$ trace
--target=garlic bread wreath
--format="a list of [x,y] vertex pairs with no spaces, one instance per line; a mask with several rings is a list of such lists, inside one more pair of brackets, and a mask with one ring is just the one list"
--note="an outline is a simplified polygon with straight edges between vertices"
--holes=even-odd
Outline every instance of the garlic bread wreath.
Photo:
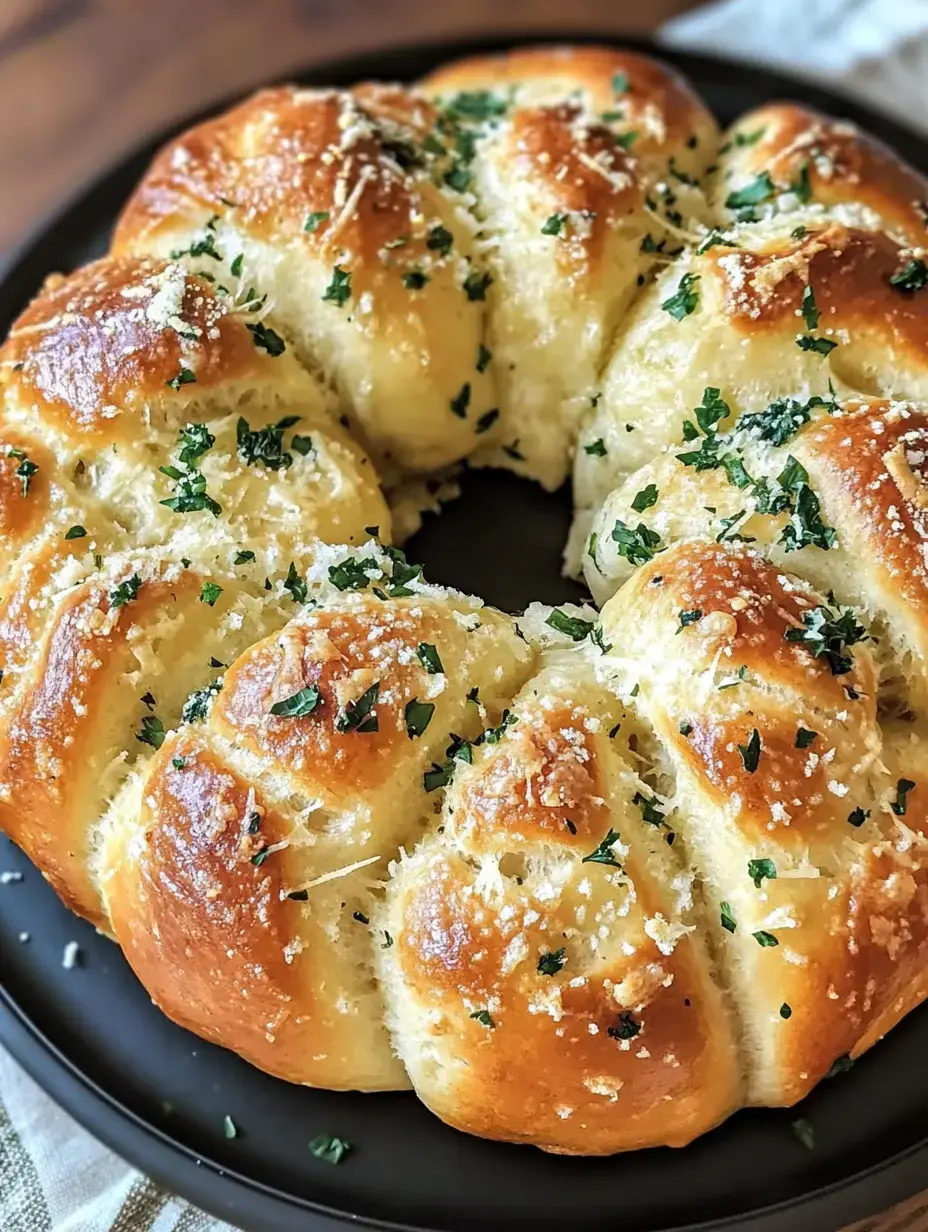
[[[73,908],[117,939],[153,999],[176,1021],[285,1080],[338,1089],[414,1089],[440,1117],[465,1131],[579,1155],[689,1142],[741,1106],[794,1104],[842,1057],[860,1054],[924,997],[928,917],[925,578],[928,370],[928,184],[854,127],[781,103],[745,116],[724,136],[685,81],[650,59],[603,47],[545,47],[452,63],[415,87],[366,83],[350,89],[271,88],[183,135],[160,152],[119,219],[110,255],[43,288],[0,351],[0,821]],[[410,502],[462,464],[505,466],[555,489],[573,466],[577,512],[568,557],[604,608],[531,609],[518,621],[454,590],[432,586],[390,541],[407,527]]]

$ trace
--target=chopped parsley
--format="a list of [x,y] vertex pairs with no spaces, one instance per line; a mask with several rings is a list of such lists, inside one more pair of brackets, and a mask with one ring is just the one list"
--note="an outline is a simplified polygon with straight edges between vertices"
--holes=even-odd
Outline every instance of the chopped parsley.
[[504,708],[499,725],[495,727],[486,729],[480,736],[475,743],[486,743],[492,745],[499,743],[506,731],[518,721],[518,716],[512,713],[508,708]]
[[363,590],[370,584],[372,572],[379,576],[382,572],[376,560],[372,557],[360,558],[347,558],[336,565],[329,566],[328,571],[329,580],[339,591],[354,590]]
[[142,584],[142,579],[136,572],[109,592],[110,609],[117,609],[136,599]]
[[433,703],[421,702],[417,699],[413,699],[406,705],[404,713],[407,734],[410,739],[421,737],[428,727],[432,719],[435,708]]
[[771,932],[764,930],[759,930],[752,933],[752,935],[761,948],[769,948],[778,946],[779,943],[777,937]]
[[826,1079],[835,1077],[850,1070],[855,1064],[848,1054],[843,1054],[835,1059],[825,1076]]
[[451,780],[454,768],[454,761],[450,759],[440,765],[433,763],[432,768],[423,775],[423,786],[426,793],[431,792],[447,785]]
[[865,629],[858,621],[852,609],[846,607],[842,613],[822,605],[804,611],[802,615],[802,626],[788,628],[785,634],[786,641],[800,642],[816,657],[822,657],[826,659],[833,675],[843,675],[851,670],[853,660],[846,650],[851,646],[868,638]]
[[540,974],[552,976],[558,973],[564,965],[566,960],[565,955],[565,948],[562,947],[553,952],[546,952],[541,955],[537,964],[537,970]]
[[241,550],[236,553],[233,564],[238,565],[250,562],[255,561],[255,553],[250,550]]
[[738,422],[738,427],[746,430],[757,438],[779,446],[790,440],[811,417],[813,410],[818,407],[825,407],[831,410],[835,409],[834,400],[827,400],[818,396],[814,396],[804,403],[789,397],[782,397],[771,403],[764,411],[742,415]]
[[181,718],[183,722],[188,723],[202,720],[206,717],[211,699],[222,691],[222,680],[217,680],[204,687],[190,694],[182,709]]
[[612,87],[613,93],[617,96],[625,95],[628,91],[629,87],[629,79],[627,73],[623,72],[616,72],[612,78]]
[[548,236],[560,236],[563,232],[568,216],[566,213],[555,213],[548,218],[541,228],[541,233]]
[[653,483],[645,486],[642,490],[637,493],[632,502],[631,508],[640,513],[655,505],[658,499],[659,494],[657,486]]
[[322,301],[334,303],[339,308],[343,308],[351,296],[351,290],[352,274],[337,265],[334,268],[332,278],[322,296]]
[[308,589],[306,581],[296,570],[294,562],[290,561],[287,575],[283,583],[283,587],[290,595],[293,601],[298,604],[303,604],[307,601]]
[[748,874],[756,888],[760,889],[764,879],[777,879],[777,870],[774,861],[768,858],[750,859],[747,866]]
[[800,726],[797,730],[795,741],[795,746],[798,750],[807,748],[814,742],[818,735],[818,733]]
[[799,1118],[792,1122],[791,1126],[793,1133],[800,1143],[809,1150],[813,1150],[815,1146],[815,1132],[814,1127],[810,1121],[806,1118]]
[[448,229],[441,225],[437,225],[430,230],[426,239],[426,246],[428,250],[438,252],[443,257],[449,254],[453,246],[454,237]]
[[907,796],[916,786],[916,782],[901,777],[897,782],[896,789],[896,799],[892,801],[890,806],[893,813],[897,816],[905,816],[907,807]]
[[727,931],[734,934],[737,926],[732,911],[730,903],[723,901],[720,905],[720,919],[722,927]]
[[450,402],[450,408],[453,414],[461,418],[466,418],[467,410],[470,402],[471,394],[471,387],[469,383],[464,383],[457,395]]
[[612,850],[615,843],[620,840],[619,833],[610,828],[606,836],[590,854],[582,858],[582,863],[590,862],[612,866],[618,868],[622,868]]
[[621,521],[617,520],[612,529],[611,538],[617,545],[618,555],[625,558],[633,565],[640,565],[652,560],[661,542],[659,535],[640,522],[634,530]]
[[162,720],[154,715],[145,715],[142,719],[141,731],[136,733],[136,739],[143,744],[147,744],[156,749],[160,748],[164,741],[166,733]]
[[213,607],[224,589],[215,582],[208,581],[203,584],[199,597],[200,601],[211,607]]
[[286,416],[275,424],[252,430],[246,419],[242,417],[238,419],[236,433],[238,458],[247,466],[262,465],[272,470],[277,471],[289,468],[293,462],[292,454],[283,449],[283,432],[299,422],[300,416]]
[[495,1027],[495,1023],[489,1011],[485,1009],[481,1009],[470,1013],[469,1018],[477,1021],[483,1026],[491,1029]]
[[317,707],[321,700],[321,694],[319,689],[315,684],[304,687],[288,697],[272,705],[270,709],[270,715],[284,717],[302,717],[312,713]]
[[617,1025],[607,1028],[607,1034],[610,1038],[628,1041],[638,1036],[641,1030],[641,1026],[630,1011],[621,1011],[619,1016]]
[[81,525],[77,524],[69,528],[64,537],[65,540],[76,540],[86,537],[87,533],[86,529]]
[[587,455],[601,457],[606,456],[607,451],[603,438],[598,439],[584,446],[584,451]]
[[462,288],[465,292],[469,301],[484,301],[486,297],[486,291],[494,280],[489,273],[481,273],[475,270],[469,273],[464,281]]
[[268,327],[261,322],[247,324],[246,328],[252,333],[255,346],[266,351],[270,357],[279,357],[286,349],[284,341],[272,328]]
[[330,215],[330,211],[315,211],[309,213],[304,224],[304,232],[314,234],[318,229],[322,223],[329,221]]
[[238,1135],[237,1127],[230,1116],[226,1115],[223,1122],[224,1126],[224,1135],[226,1139],[235,1139]]
[[852,827],[857,828],[863,825],[870,815],[870,811],[858,806],[853,809],[847,818],[848,822]]
[[751,207],[767,202],[774,196],[776,190],[769,171],[763,170],[756,178],[740,189],[730,192],[725,201],[725,208],[735,210]]
[[801,311],[807,330],[812,331],[817,328],[821,314],[816,304],[813,289],[811,285],[806,285],[802,296],[801,305]]
[[242,272],[244,255],[240,254],[230,263],[230,271],[234,278],[240,277]]
[[172,759],[172,765],[174,769],[179,771],[186,768],[186,759],[183,757],[176,757]]
[[28,496],[32,479],[39,469],[38,465],[29,459],[23,450],[13,448],[8,450],[8,456],[21,460],[19,465],[13,473],[21,480],[21,491],[24,499]]
[[301,456],[306,457],[313,449],[312,437],[297,435],[295,434],[291,441],[291,448]]
[[429,278],[422,270],[414,269],[404,273],[402,277],[403,286],[409,290],[421,290],[428,283]]
[[676,631],[677,634],[681,633],[685,628],[701,620],[704,612],[700,609],[691,609],[693,610],[681,611],[679,615],[679,625]]
[[337,718],[335,724],[336,731],[342,733],[355,732],[364,734],[377,732],[379,728],[377,715],[374,709],[379,696],[380,682],[376,681],[358,699],[348,702]]
[[595,623],[570,616],[558,609],[553,609],[544,623],[576,642],[581,641],[591,634],[595,627]]
[[484,373],[492,358],[492,352],[481,343],[478,347],[477,359],[475,364],[476,370],[480,373]]
[[330,1134],[321,1134],[313,1139],[309,1144],[309,1150],[314,1157],[334,1165],[338,1164],[352,1148],[346,1140]]
[[178,459],[181,464],[189,468],[211,449],[215,442],[215,436],[210,433],[205,424],[199,423],[188,423],[179,433],[178,440],[179,450]]
[[661,826],[667,817],[661,807],[661,802],[657,796],[649,796],[637,791],[633,797],[632,803],[639,807],[644,821],[648,824],[655,826]]
[[697,284],[700,280],[700,276],[692,273],[686,273],[682,277],[675,293],[661,303],[660,307],[678,321],[694,312],[698,306],[700,295]]
[[751,773],[757,772],[761,751],[761,739],[758,731],[755,727],[747,744],[737,746],[742,759],[744,769]]
[[[444,669],[440,657],[434,645],[422,642],[417,646],[416,653],[420,662],[429,674],[444,674]],[[476,690],[475,697],[471,700],[476,700]]]
[[475,430],[477,434],[481,434],[489,430],[499,417],[500,412],[498,408],[492,408],[480,416],[476,421]]
[[837,538],[836,530],[823,522],[818,498],[806,481],[809,475],[799,466],[803,478],[793,487],[794,501],[791,518],[782,531],[779,542],[784,545],[786,553],[808,546],[814,546],[826,551],[834,546]]
[[902,292],[913,292],[923,289],[928,283],[928,265],[921,259],[915,258],[909,260],[903,269],[891,276],[889,280],[891,286]]
[[796,341],[800,349],[806,352],[812,352],[822,356],[826,356],[839,345],[835,341],[820,337],[814,338],[808,335],[799,335]]
[[181,366],[176,376],[166,381],[165,385],[175,391],[178,391],[183,385],[196,382],[196,377],[194,372],[187,367]]
[[182,472],[176,467],[169,465],[158,469],[176,483],[175,494],[171,497],[161,500],[159,503],[177,513],[183,514],[207,510],[217,518],[221,512],[221,506],[206,491],[207,479],[198,469],[190,468]]
[[785,1002],[781,1004],[779,1011],[779,1015],[782,1019],[787,1020],[791,1017],[792,1013],[791,1006]]

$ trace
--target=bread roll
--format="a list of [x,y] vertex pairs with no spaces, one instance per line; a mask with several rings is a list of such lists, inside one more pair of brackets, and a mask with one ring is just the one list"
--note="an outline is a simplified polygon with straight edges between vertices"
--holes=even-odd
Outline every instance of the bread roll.
[[185,1028],[233,1048],[259,1067],[288,1080],[332,1088],[389,1089],[406,1086],[404,1071],[390,1047],[375,970],[376,955],[393,944],[392,933],[373,921],[389,863],[402,845],[412,848],[430,823],[442,793],[433,763],[444,763],[448,742],[477,737],[483,720],[496,723],[513,692],[532,669],[533,654],[506,617],[461,594],[400,580],[391,560],[371,545],[326,566],[310,591],[318,604],[242,655],[221,677],[221,691],[200,708],[208,713],[173,733],[115,804],[97,869],[114,935],[156,1003]]

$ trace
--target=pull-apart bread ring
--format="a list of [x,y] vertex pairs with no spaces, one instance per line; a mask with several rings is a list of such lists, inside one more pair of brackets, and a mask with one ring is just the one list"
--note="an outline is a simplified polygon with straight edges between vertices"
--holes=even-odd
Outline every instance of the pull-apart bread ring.
[[[451,63],[414,87],[368,83],[345,89],[270,88],[174,140],[159,153],[118,220],[111,255],[45,285],[0,349],[0,822],[71,907],[114,938],[155,1002],[176,1022],[284,1080],[335,1089],[413,1089],[445,1121],[469,1133],[580,1155],[688,1143],[742,1106],[795,1104],[836,1064],[863,1053],[928,993],[928,183],[854,126],[778,102],[741,118],[725,135],[685,81],[655,61],[607,47],[544,47]],[[462,466],[503,466],[555,489],[573,468],[576,515],[567,557],[602,606],[531,607],[519,619],[432,583],[394,544]]]

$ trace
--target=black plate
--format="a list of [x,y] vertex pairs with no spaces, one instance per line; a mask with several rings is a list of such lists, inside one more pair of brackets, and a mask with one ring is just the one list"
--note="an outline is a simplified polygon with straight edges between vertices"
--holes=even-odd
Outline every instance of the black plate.
[[[827,1082],[797,1111],[748,1111],[683,1151],[655,1150],[607,1159],[569,1159],[467,1137],[441,1125],[409,1094],[362,1095],[319,1092],[283,1084],[174,1026],[154,1008],[115,947],[68,913],[22,854],[0,839],[0,869],[23,870],[24,883],[0,886],[0,1039],[52,1096],[104,1141],[158,1180],[209,1210],[256,1232],[295,1232],[345,1227],[338,1217],[382,1226],[461,1232],[523,1226],[536,1232],[563,1227],[648,1232],[711,1227],[770,1232],[825,1232],[880,1209],[927,1185],[928,1009],[912,1015],[851,1072]],[[485,472],[468,475],[461,500],[430,521],[409,548],[434,579],[469,589],[512,611],[535,599],[560,602],[578,592],[559,577],[558,564],[570,513],[567,493],[552,496],[509,476]],[[75,198],[8,265],[0,290],[0,337],[50,270],[69,269],[103,250],[114,217],[164,135]],[[775,97],[792,97],[855,120],[889,142],[914,164],[928,169],[928,144],[847,101],[755,69],[705,58],[660,52],[686,72],[722,120]],[[307,82],[347,83],[366,77],[413,79],[454,53],[488,49],[478,44],[395,50],[313,71]],[[340,1134],[355,1147],[338,1168],[312,1158],[306,1144],[321,1131]],[[799,1114],[815,1126],[815,1150],[805,1149],[790,1130]],[[81,965],[62,970],[63,947],[73,939],[81,946]],[[241,1127],[237,1140],[223,1138],[226,1113]]]

